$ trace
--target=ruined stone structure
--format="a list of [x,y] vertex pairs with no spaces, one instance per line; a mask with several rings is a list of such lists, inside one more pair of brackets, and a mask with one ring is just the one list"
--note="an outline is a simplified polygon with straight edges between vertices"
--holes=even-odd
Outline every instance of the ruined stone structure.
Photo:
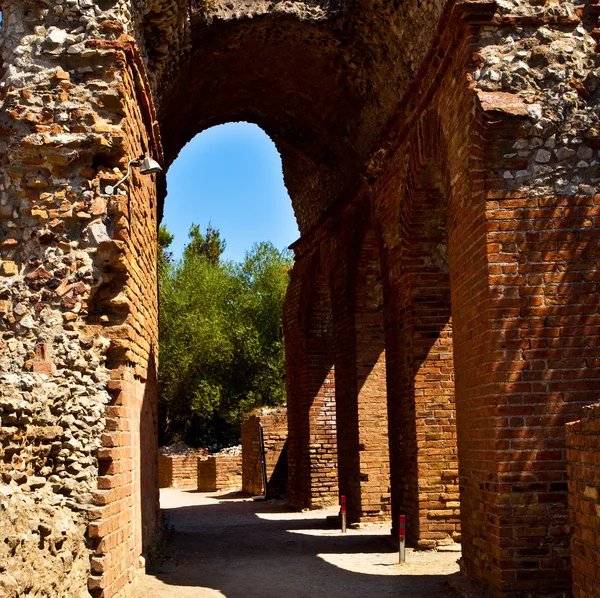
[[249,120],[263,127],[277,145],[301,233],[285,311],[289,412],[289,493],[298,504],[314,505],[321,470],[338,463],[339,492],[347,497],[349,518],[357,520],[407,513],[410,540],[425,547],[463,537],[462,571],[497,597],[562,595],[571,588],[565,428],[600,389],[599,253],[600,197],[597,193],[600,138],[597,0],[304,0],[1,0],[0,161],[0,522],[6,540],[0,544],[0,586],[7,595],[81,596],[88,588],[93,598],[126,596],[157,527],[156,414],[156,230],[165,191],[164,176],[133,174],[112,198],[104,190],[125,174],[129,160],[146,153],[168,167],[184,144],[207,127],[232,120]]
[[197,460],[197,490],[201,492],[213,492],[223,490],[242,490],[242,455],[215,454],[207,457],[199,457]]
[[[256,409],[243,422],[241,431],[242,449],[242,490],[246,493],[256,496],[262,495],[273,496],[285,494],[287,483],[287,438],[288,434],[287,417],[287,411],[286,407]],[[262,433],[264,445],[267,488],[264,488],[263,473],[262,451],[259,426],[262,425]],[[336,476],[335,469],[331,475]]]
[[187,454],[179,455],[167,455],[159,452],[158,457],[158,482],[159,488],[197,488],[197,483],[198,461],[199,456],[208,456],[208,450],[205,451],[191,452]]

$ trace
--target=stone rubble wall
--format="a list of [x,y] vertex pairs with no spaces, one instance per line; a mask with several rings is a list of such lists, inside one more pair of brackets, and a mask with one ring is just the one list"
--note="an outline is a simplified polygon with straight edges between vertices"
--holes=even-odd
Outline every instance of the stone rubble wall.
[[217,454],[198,458],[197,464],[198,472],[197,476],[198,484],[197,489],[201,492],[212,492],[224,490],[241,490],[242,486],[242,455],[221,455]]
[[569,479],[569,512],[572,529],[571,538],[571,557],[574,598],[594,598],[600,590],[600,572],[597,565],[600,560],[600,547],[598,539],[600,534],[600,447],[600,403],[583,408],[580,420],[566,424],[567,454],[567,467]]
[[[135,223],[134,200],[122,195],[108,202],[101,189],[125,175],[128,158],[149,150],[147,117],[140,97],[144,84],[131,40],[122,36],[131,17],[128,1],[117,1],[104,11],[88,0],[66,1],[9,0],[2,3],[0,114],[0,470],[2,476],[0,524],[7,541],[0,545],[0,584],[10,597],[30,593],[52,596],[116,595],[135,578],[139,556],[156,526],[155,439],[155,400],[151,396],[156,377],[150,349],[156,334],[156,302],[151,306],[154,290],[155,233],[147,220],[143,228]],[[147,309],[143,323],[128,303],[137,295]],[[145,263],[131,256],[150,255],[149,265],[136,282],[136,269]],[[155,193],[153,182],[142,183],[145,206]],[[139,229],[133,240],[127,233],[130,223]],[[148,439],[147,450],[140,450],[140,435]]]
[[256,496],[263,495],[264,491],[263,484],[262,463],[259,428],[262,423],[264,440],[267,481],[267,494],[272,496],[286,493],[287,473],[287,451],[286,444],[288,435],[287,420],[287,408],[283,408],[258,410],[250,414],[242,424],[242,491]]

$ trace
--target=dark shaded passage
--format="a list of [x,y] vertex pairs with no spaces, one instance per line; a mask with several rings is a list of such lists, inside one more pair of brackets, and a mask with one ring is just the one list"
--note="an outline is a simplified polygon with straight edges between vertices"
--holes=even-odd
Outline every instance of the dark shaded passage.
[[301,513],[289,511],[283,501],[255,502],[233,496],[169,490],[161,495],[167,526],[169,530],[163,551],[167,558],[156,563],[138,586],[136,598],[204,598],[220,596],[231,598],[314,598],[320,597],[339,598],[397,596],[408,598],[438,598],[454,596],[444,583],[445,576],[456,571],[458,553],[410,552],[408,564],[401,566],[397,564],[397,553],[389,538],[389,526],[371,526],[342,535],[325,517],[335,513],[335,508]]

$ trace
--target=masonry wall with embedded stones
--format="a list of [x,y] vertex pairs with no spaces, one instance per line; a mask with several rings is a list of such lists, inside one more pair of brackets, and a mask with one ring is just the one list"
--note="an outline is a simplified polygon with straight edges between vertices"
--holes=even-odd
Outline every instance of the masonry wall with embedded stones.
[[32,592],[55,596],[116,595],[136,576],[139,558],[156,529],[156,345],[155,236],[156,208],[154,182],[137,180],[136,192],[104,198],[103,187],[126,174],[128,157],[155,149],[143,64],[131,39],[122,36],[131,18],[127,2],[116,2],[101,10],[93,2],[3,2],[0,47],[3,64],[0,86],[0,205],[0,368],[2,385],[0,389],[2,502],[0,519],[6,540],[0,547],[2,561],[1,584],[8,597]]
[[[103,189],[126,174],[129,159],[145,152],[160,160],[170,163],[190,136],[215,123],[245,118],[262,125],[278,144],[301,233],[285,316],[288,370],[290,492],[310,502],[313,464],[337,465],[337,481],[328,488],[347,496],[349,516],[357,520],[383,508],[390,487],[393,518],[407,512],[411,539],[427,547],[463,537],[463,571],[497,596],[547,596],[570,588],[565,422],[578,418],[582,406],[595,401],[600,370],[598,271],[600,197],[597,192],[600,157],[597,2],[409,2],[376,7],[367,1],[324,3],[249,3],[105,0],[2,0],[0,110],[0,494],[0,521],[6,540],[0,547],[0,582],[10,597],[35,589],[50,596],[125,596],[157,528],[156,413],[156,227],[159,210],[155,178],[134,173],[116,196],[105,198]],[[360,262],[366,238],[370,244],[369,277]]]

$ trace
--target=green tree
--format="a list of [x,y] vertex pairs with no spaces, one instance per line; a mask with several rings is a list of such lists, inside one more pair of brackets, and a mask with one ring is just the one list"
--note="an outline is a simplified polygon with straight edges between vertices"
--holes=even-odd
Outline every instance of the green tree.
[[160,225],[158,231],[157,239],[158,251],[158,261],[159,269],[166,267],[166,265],[172,262],[173,258],[172,252],[168,251],[169,246],[171,245],[174,239],[174,235],[168,232],[167,228],[164,225]]
[[[205,251],[207,234],[198,244],[199,229],[191,227],[190,241],[181,261],[159,271],[160,295],[160,331],[159,398],[161,443],[184,440],[190,444],[218,448],[239,441],[240,424],[245,414],[257,406],[282,404],[285,400],[285,388],[282,319],[283,304],[292,260],[289,252],[280,252],[267,242],[255,245],[240,264],[219,261],[222,250]],[[224,248],[217,231],[210,237],[219,241],[211,247]]]
[[188,235],[190,240],[184,251],[185,254],[192,253],[199,255],[205,256],[208,261],[213,264],[217,264],[220,260],[221,256],[226,248],[226,242],[220,238],[220,232],[209,223],[204,236],[200,230],[200,226],[195,224],[191,225]]

